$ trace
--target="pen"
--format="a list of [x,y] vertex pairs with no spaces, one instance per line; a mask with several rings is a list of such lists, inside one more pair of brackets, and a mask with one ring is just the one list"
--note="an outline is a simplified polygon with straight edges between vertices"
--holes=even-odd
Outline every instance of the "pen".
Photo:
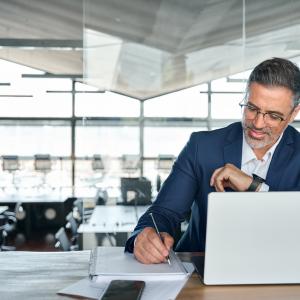
[[[162,236],[161,235],[159,231],[153,215],[153,213],[149,213],[149,214],[152,219],[153,223],[155,227],[155,229],[162,242],[163,242]],[[167,257],[167,260],[169,265],[171,265],[170,259],[168,255]]]

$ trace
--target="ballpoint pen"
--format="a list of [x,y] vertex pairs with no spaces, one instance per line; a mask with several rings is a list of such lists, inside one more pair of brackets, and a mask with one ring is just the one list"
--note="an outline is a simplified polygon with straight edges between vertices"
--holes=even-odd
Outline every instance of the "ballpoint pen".
[[[149,213],[150,216],[155,227],[155,229],[162,242],[163,242],[162,236],[161,235],[159,231],[153,215],[153,213]],[[167,261],[170,266],[171,264],[170,260],[169,255],[165,258],[167,258]]]

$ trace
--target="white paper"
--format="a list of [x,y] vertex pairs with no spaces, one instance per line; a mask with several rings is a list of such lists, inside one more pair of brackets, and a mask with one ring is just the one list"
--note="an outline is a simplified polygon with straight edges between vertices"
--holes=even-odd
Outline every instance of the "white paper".
[[155,264],[148,264],[150,265],[143,264],[137,261],[131,253],[124,253],[124,247],[97,247],[96,251],[92,253],[93,258],[91,258],[91,269],[90,271],[91,275],[116,276],[114,275],[131,276],[161,276],[165,275],[166,279],[170,276],[178,276],[177,279],[180,279],[186,276],[186,271],[182,264],[180,260],[175,254],[170,252],[171,266],[167,263]]
[[[173,276],[169,276],[168,280],[162,280],[160,276],[157,276],[159,280],[153,277],[149,279],[149,277],[145,280],[144,277],[138,276],[134,277],[130,277],[130,280],[143,280],[145,281],[145,288],[142,294],[141,300],[151,300],[155,299],[166,300],[170,300],[175,299],[178,294],[183,287],[186,282],[193,271],[194,267],[192,263],[182,263],[188,272],[186,276],[179,280],[173,278]],[[86,278],[75,283],[59,291],[58,293],[67,295],[80,296],[92,299],[98,299],[101,297],[111,280],[121,279],[127,279],[122,276],[97,276],[94,280],[90,280]]]

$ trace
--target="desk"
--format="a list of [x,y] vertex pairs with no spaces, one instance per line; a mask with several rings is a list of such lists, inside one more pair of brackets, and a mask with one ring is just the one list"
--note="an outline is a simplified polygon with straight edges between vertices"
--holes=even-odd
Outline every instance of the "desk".
[[134,229],[140,216],[147,210],[149,206],[127,206],[121,205],[107,206],[99,205],[95,207],[95,208],[88,222],[80,225],[78,229],[78,233],[80,234],[79,244],[81,249],[92,249],[96,246],[101,244],[101,240],[108,234],[114,234],[116,238],[116,245],[120,246],[124,246],[126,241],[128,237],[128,233],[131,233]]
[[90,255],[90,251],[82,251],[78,252],[0,252],[0,296],[1,300],[21,300],[25,299],[38,300],[36,299],[55,300],[69,300],[73,298],[56,295],[56,292],[62,288],[79,280],[87,276],[88,271],[88,263]]
[[0,214],[1,214],[7,210],[8,208],[8,206],[0,206]]
[[[39,299],[52,300],[69,300],[73,298],[57,295],[57,291],[87,276],[88,263],[90,251],[79,251],[76,252],[0,252],[0,296],[1,300],[19,300],[28,299],[35,300]],[[241,300],[259,299],[270,300],[296,300],[300,299],[300,285],[264,285],[260,286],[256,285],[248,286],[205,286],[200,283],[197,274],[193,274],[182,291],[181,291],[176,300]],[[190,254],[181,255],[185,261],[189,260]]]
[[125,233],[132,232],[140,216],[147,210],[149,206],[124,206],[120,205],[112,206],[105,206],[99,205],[95,207],[95,208],[89,221],[85,224],[81,224],[78,230],[79,233],[114,233],[123,232]]

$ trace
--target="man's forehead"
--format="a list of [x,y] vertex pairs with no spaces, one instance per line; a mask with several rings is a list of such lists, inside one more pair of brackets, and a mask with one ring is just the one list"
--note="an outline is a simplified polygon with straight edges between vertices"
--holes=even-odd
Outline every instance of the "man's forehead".
[[255,102],[254,104],[258,103],[262,105],[269,105],[281,108],[287,107],[288,108],[293,107],[293,103],[294,97],[293,91],[284,86],[264,85],[254,82],[249,86],[248,92],[248,96],[247,94],[248,101]]

